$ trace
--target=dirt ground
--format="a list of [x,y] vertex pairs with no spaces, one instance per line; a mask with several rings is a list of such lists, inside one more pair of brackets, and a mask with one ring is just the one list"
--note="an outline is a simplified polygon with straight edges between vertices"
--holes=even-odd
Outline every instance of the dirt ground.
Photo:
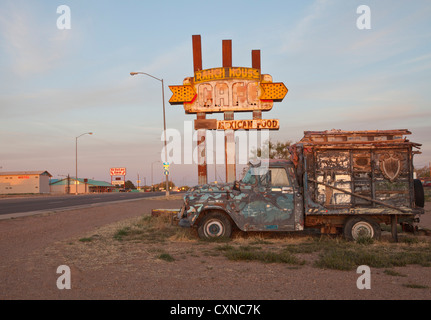
[[[173,240],[162,242],[116,241],[113,236],[121,227],[129,225],[144,215],[150,215],[152,208],[179,208],[180,199],[166,200],[162,197],[149,200],[142,200],[89,208],[4,220],[0,220],[0,300],[163,300],[340,300],[429,300],[431,296],[431,268],[414,265],[394,268],[401,276],[385,274],[383,269],[371,268],[371,289],[358,290],[356,283],[359,276],[355,271],[338,271],[314,267],[310,264],[295,266],[277,263],[230,261],[224,255],[213,255],[216,244],[193,240]],[[67,265],[70,269],[71,289],[57,289],[57,280],[60,276],[56,269],[61,265]],[[431,203],[426,203],[426,212],[419,225],[431,229]],[[171,262],[157,258],[161,252],[168,252],[175,260]],[[407,287],[406,284],[421,284],[421,288]],[[84,241],[89,237],[96,241]]]

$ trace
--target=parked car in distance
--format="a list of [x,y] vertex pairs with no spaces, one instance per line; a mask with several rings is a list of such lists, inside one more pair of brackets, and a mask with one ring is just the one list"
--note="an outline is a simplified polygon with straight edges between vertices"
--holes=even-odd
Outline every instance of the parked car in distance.
[[431,180],[422,180],[422,183],[424,187],[431,187]]

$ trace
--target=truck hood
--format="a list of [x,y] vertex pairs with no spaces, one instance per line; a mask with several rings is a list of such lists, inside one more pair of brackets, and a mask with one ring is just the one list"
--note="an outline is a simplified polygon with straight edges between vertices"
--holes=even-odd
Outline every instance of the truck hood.
[[201,207],[206,203],[210,202],[215,203],[222,201],[223,198],[227,198],[226,197],[227,192],[230,196],[237,193],[234,188],[234,183],[216,183],[218,184],[211,183],[213,184],[198,185],[188,190],[184,197],[184,202],[186,210],[190,210],[193,206],[199,212]]
[[198,193],[213,193],[231,191],[233,187],[234,183],[220,183],[214,184],[216,183],[210,183],[212,184],[197,185],[188,190],[187,195],[189,194]]
[[195,186],[188,190],[184,197],[184,204],[181,210],[178,215],[178,217],[180,220],[180,225],[184,227],[188,227],[192,225],[204,206],[210,202],[214,203],[222,203],[226,193],[231,193],[234,185],[233,183],[214,183],[210,184],[200,185]]

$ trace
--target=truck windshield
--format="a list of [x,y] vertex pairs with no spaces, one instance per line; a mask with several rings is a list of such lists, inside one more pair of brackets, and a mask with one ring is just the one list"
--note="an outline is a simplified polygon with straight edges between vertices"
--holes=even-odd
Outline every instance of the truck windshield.
[[246,173],[242,180],[243,183],[248,184],[255,184],[256,182],[256,177],[255,168],[251,167],[250,167]]
[[258,180],[259,179],[260,179],[262,183],[263,179],[268,175],[269,170],[267,166],[250,166],[243,179],[242,180],[243,183],[248,184],[255,184]]

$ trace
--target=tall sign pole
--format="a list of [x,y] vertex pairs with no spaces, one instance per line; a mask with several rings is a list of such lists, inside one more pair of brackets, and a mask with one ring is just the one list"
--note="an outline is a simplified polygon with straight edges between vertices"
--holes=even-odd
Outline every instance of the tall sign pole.
[[[260,50],[252,50],[252,68],[259,70],[260,73],[261,71],[261,61]],[[253,119],[262,119],[262,111],[260,110],[253,110],[253,116],[252,114]]]
[[[226,178],[226,182],[234,182],[236,178],[236,158],[235,135],[234,130],[230,129],[225,130],[225,158]],[[222,40],[222,62],[223,68],[232,68],[232,40]],[[234,119],[234,111],[224,111],[224,120],[229,121]]]
[[[207,169],[206,146],[206,129],[198,129],[198,139],[197,143],[198,157],[198,184],[200,185],[207,184]],[[198,72],[202,70],[202,60],[201,39],[201,35],[192,35],[193,57],[194,73]],[[197,112],[197,120],[205,120],[207,115],[203,112]]]

